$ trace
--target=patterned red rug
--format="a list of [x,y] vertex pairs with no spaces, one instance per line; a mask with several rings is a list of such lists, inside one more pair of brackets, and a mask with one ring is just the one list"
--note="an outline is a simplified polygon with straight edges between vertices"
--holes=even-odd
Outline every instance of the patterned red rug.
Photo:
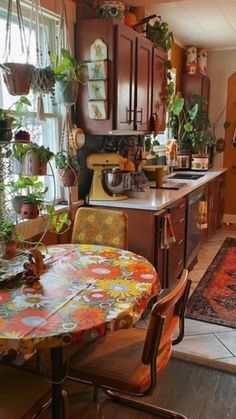
[[186,313],[186,317],[193,319],[202,321],[226,326],[236,328],[236,239],[232,238],[226,238],[222,246],[191,296],[188,302]]

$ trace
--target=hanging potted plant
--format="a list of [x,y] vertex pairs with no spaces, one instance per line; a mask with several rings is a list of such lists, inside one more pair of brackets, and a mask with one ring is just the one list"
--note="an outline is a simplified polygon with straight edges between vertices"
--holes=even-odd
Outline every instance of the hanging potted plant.
[[11,54],[12,35],[11,31],[12,29],[12,25],[15,24],[15,17],[13,11],[13,0],[8,0],[8,9],[6,23],[5,55],[5,62],[1,66],[3,71],[3,75],[4,81],[8,90],[11,95],[26,95],[29,93],[33,69],[34,67],[28,63],[29,55],[29,49],[26,40],[23,17],[21,7],[20,0],[16,0],[16,16],[18,25],[21,44],[21,48],[23,55],[25,52],[26,63],[18,63],[9,61],[8,58]]
[[76,102],[78,94],[79,87],[79,83],[85,84],[81,79],[83,71],[84,65],[82,62],[77,62],[72,56],[69,50],[62,48],[61,53],[61,60],[59,63],[57,55],[52,55],[51,59],[54,66],[53,70],[55,75],[56,81],[56,86],[55,90],[56,100],[58,104],[63,103],[66,105],[72,105]]
[[71,187],[76,185],[78,181],[79,175],[79,166],[78,161],[75,155],[69,155],[64,151],[59,151],[55,156],[55,165],[59,172],[62,187]]
[[27,176],[39,176],[46,175],[47,171],[47,164],[54,155],[54,153],[50,151],[49,147],[40,146],[35,143],[31,143],[27,144],[16,144],[13,149],[13,155],[16,159],[21,165],[21,173]]

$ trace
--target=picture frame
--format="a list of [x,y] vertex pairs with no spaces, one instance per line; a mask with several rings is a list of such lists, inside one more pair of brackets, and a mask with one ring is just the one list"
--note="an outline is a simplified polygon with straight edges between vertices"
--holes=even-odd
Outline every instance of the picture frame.
[[88,96],[89,100],[95,100],[100,101],[98,100],[103,100],[107,99],[107,85],[106,81],[100,80],[96,80],[92,81],[88,81],[87,83],[88,89]]
[[106,60],[107,60],[108,54],[108,50],[107,45],[102,39],[98,38],[91,44],[90,49],[90,57],[91,61]]
[[89,118],[95,120],[106,120],[107,118],[107,102],[105,101],[88,101],[88,108]]
[[88,76],[89,80],[106,80],[107,78],[107,61],[102,61],[102,60],[100,61],[95,61],[89,62],[87,63],[88,71]]

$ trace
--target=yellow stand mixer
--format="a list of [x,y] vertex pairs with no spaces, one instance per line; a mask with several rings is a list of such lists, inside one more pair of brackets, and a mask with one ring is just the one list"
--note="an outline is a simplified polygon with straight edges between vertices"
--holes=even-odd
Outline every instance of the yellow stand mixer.
[[[103,200],[109,200],[113,201],[124,200],[128,198],[126,195],[123,195],[123,184],[124,180],[123,175],[128,173],[122,170],[123,157],[116,153],[95,153],[88,156],[86,162],[88,168],[93,170],[93,178],[91,187],[89,199],[98,201]],[[111,178],[110,185],[108,182]]]

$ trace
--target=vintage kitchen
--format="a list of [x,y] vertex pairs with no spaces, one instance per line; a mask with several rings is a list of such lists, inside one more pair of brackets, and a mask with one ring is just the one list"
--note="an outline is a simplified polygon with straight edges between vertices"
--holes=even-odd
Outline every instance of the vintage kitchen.
[[[236,80],[235,26],[236,1],[203,2],[168,0],[152,1],[40,0],[0,0],[0,28],[5,38],[0,47],[0,295],[3,319],[0,335],[0,369],[5,381],[22,388],[15,401],[20,413],[16,414],[6,390],[1,418],[24,419],[39,411],[42,416],[55,419],[84,417],[80,400],[70,403],[79,381],[130,395],[152,393],[154,408],[141,400],[139,404],[120,408],[111,414],[116,417],[143,417],[139,409],[167,417],[220,419],[226,416],[233,419],[235,409],[224,389],[224,380],[231,380],[234,390],[236,382],[232,373],[236,366],[234,301],[235,297],[236,205],[234,195],[236,160],[235,84]],[[200,384],[204,373],[212,386],[213,373],[222,374],[222,399],[217,417],[212,403],[205,407],[204,400],[189,394],[173,396],[186,372],[196,370]],[[194,416],[189,404],[191,397],[199,406],[199,416]],[[93,402],[88,401],[86,411],[97,418]],[[111,342],[116,336],[117,348],[111,354]],[[164,370],[169,362],[170,369],[159,378],[159,368]],[[104,404],[104,419],[112,413]],[[146,376],[141,368],[153,365]],[[49,383],[40,375],[46,368]],[[178,417],[164,409],[181,411]],[[160,389],[168,395],[164,399],[159,395]],[[32,391],[32,401],[26,397],[28,391]],[[177,328],[180,336],[172,341]],[[122,344],[126,334],[131,341]],[[125,361],[130,350],[130,365]],[[51,361],[43,354],[50,351]],[[12,365],[20,365],[18,370],[12,369]],[[174,374],[173,384],[167,381]],[[178,378],[171,368],[180,373]],[[105,345],[98,349],[99,341]],[[184,338],[184,313],[186,329]]]

